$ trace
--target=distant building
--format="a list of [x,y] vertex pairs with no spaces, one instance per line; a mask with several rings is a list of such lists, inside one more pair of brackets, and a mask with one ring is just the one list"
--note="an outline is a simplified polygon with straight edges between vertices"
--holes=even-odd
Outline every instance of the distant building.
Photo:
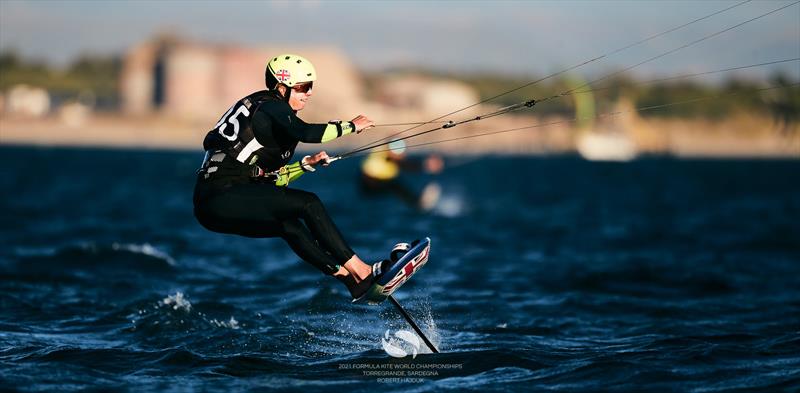
[[423,112],[427,116],[435,116],[450,112],[454,110],[471,106],[481,99],[476,89],[462,82],[451,80],[437,79],[416,75],[402,75],[387,78],[380,81],[377,85],[376,97],[380,103],[395,109],[406,109]]
[[135,115],[159,114],[191,119],[216,119],[236,100],[257,90],[264,89],[264,71],[267,59],[281,53],[296,53],[311,60],[317,69],[319,80],[314,87],[313,103],[303,112],[306,117],[322,121],[332,116],[347,117],[356,115],[362,103],[363,87],[357,72],[346,56],[333,48],[283,47],[248,48],[233,46],[195,43],[167,37],[142,43],[131,49],[125,58],[120,83],[122,108],[125,113]]
[[7,100],[7,108],[8,112],[14,115],[18,115],[38,118],[47,115],[50,110],[51,102],[50,96],[46,90],[41,88],[33,87],[21,84],[12,87],[8,93]]

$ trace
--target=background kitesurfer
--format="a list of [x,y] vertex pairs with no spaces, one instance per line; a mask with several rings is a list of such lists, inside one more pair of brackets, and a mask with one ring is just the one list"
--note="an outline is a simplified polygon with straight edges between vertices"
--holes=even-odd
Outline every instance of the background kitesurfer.
[[389,144],[387,150],[379,150],[371,152],[362,162],[359,181],[360,189],[366,196],[393,195],[398,197],[408,205],[423,211],[427,211],[433,208],[438,200],[441,193],[441,189],[437,182],[430,182],[420,191],[416,191],[402,179],[402,172],[424,172],[430,174],[437,174],[441,172],[445,163],[439,155],[430,155],[423,157],[411,157],[407,155],[405,141],[399,140]]

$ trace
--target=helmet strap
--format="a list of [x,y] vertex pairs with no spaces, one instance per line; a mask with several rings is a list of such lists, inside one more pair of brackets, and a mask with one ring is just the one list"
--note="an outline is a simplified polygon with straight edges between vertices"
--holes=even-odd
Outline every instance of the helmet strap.
[[283,86],[284,88],[284,93],[282,93],[282,97],[284,101],[288,103],[292,89],[286,85],[282,83],[276,84],[276,85],[274,89],[279,94],[281,94],[281,90],[280,87]]

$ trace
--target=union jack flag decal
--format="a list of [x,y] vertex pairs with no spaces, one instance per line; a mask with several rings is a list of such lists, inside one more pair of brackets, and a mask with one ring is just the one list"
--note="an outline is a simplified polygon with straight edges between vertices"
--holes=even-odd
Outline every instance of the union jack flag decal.
[[290,79],[291,75],[289,71],[284,69],[282,69],[276,74],[276,78],[281,82],[284,82]]
[[427,262],[430,249],[428,246],[424,251],[407,263],[396,276],[381,289],[381,293],[386,296],[390,295],[406,281],[422,266]]

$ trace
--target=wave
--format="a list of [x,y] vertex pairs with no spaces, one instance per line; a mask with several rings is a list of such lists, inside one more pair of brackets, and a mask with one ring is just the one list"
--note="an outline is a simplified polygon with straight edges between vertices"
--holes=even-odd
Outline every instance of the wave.
[[174,266],[177,264],[174,258],[167,253],[162,251],[148,243],[141,244],[112,242],[111,244],[99,244],[92,242],[76,244],[57,247],[49,247],[45,246],[28,248],[24,247],[18,247],[14,249],[13,255],[22,258],[50,257],[83,255],[94,255],[117,252],[121,254],[128,254],[141,255],[165,262],[170,266]]
[[165,261],[169,266],[177,266],[175,259],[165,252],[161,251],[147,243],[139,244],[112,243],[111,249],[115,251],[126,251],[135,254],[145,255],[156,259]]
[[54,248],[45,247],[29,249],[18,249],[14,252],[17,262],[14,267],[18,276],[28,274],[41,275],[45,277],[59,277],[68,276],[85,278],[98,275],[109,278],[109,273],[158,274],[170,273],[177,265],[176,260],[167,253],[147,243],[141,244],[117,243],[106,244],[84,243]]

